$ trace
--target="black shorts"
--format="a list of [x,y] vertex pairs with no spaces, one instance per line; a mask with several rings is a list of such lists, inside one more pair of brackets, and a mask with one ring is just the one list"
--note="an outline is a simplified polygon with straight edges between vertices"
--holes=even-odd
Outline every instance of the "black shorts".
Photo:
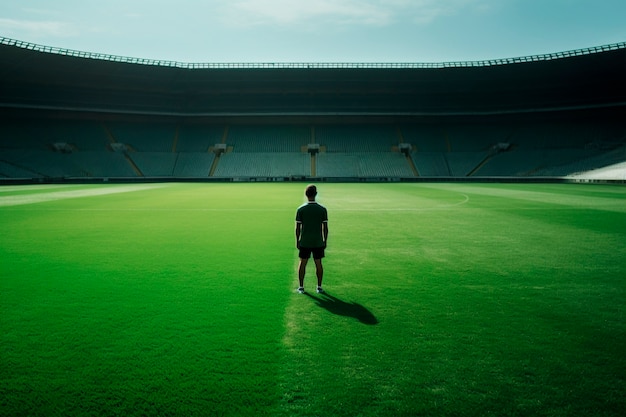
[[300,247],[299,250],[299,257],[302,259],[309,259],[312,253],[314,259],[319,259],[324,258],[325,254],[325,249],[324,247],[314,248],[310,248]]

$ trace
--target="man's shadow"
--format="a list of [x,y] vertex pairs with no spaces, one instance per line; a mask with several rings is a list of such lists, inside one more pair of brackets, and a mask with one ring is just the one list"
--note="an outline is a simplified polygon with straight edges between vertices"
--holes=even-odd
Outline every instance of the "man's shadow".
[[311,298],[319,306],[334,314],[354,318],[367,325],[374,325],[378,324],[378,320],[368,309],[361,305],[353,302],[349,303],[339,299],[327,293],[322,293],[317,296],[307,293],[304,294]]

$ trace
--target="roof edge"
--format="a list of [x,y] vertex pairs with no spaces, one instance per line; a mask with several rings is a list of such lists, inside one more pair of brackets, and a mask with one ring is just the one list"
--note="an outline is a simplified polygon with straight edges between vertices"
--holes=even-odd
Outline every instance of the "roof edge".
[[412,62],[388,63],[343,63],[339,62],[313,63],[299,62],[273,63],[269,62],[253,63],[195,63],[128,57],[107,54],[87,52],[37,44],[4,37],[0,37],[0,45],[11,46],[46,53],[89,59],[142,65],[188,69],[302,69],[401,69],[485,67],[512,64],[552,60],[617,50],[626,49],[626,42],[622,42],[593,47],[546,54],[509,58],[472,61],[463,61],[432,63],[416,63]]

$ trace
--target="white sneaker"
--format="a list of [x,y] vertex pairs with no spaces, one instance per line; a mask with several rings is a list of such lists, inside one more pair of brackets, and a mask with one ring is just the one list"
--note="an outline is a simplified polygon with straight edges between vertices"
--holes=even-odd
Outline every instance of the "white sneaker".
[[316,293],[325,293],[325,292],[321,286],[318,286],[316,291],[318,292]]
[[297,292],[301,294],[305,293],[304,287],[298,287],[297,290]]

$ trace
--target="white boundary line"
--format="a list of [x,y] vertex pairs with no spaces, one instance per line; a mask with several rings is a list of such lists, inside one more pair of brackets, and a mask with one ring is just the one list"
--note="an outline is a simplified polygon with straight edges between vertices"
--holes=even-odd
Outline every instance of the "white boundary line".
[[57,191],[48,193],[28,194],[24,195],[0,196],[0,207],[23,205],[60,200],[64,199],[96,196],[120,193],[139,191],[155,188],[163,187],[166,185],[158,184],[156,185],[137,185],[121,186],[98,188],[92,188],[68,191]]

